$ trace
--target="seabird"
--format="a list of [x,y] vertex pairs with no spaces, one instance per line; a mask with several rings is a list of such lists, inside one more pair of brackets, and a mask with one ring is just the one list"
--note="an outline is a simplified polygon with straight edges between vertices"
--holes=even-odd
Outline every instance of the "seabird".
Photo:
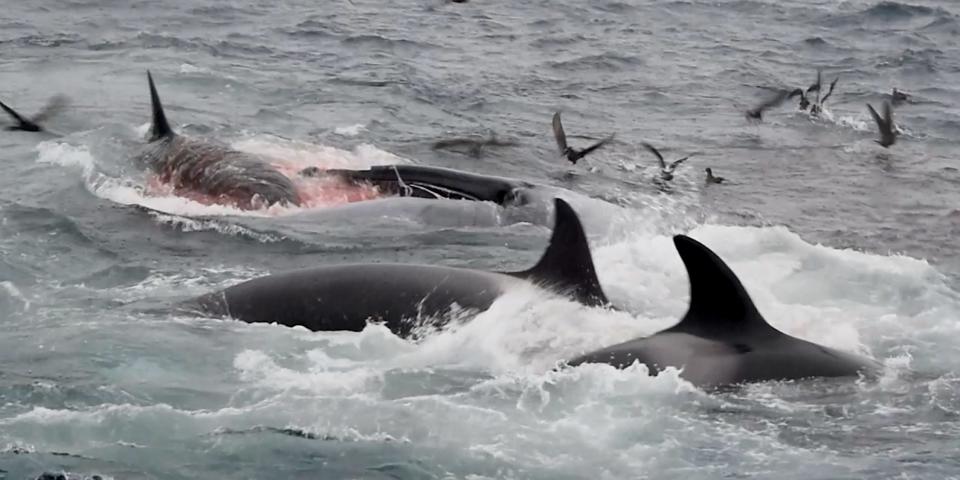
[[[831,83],[827,93],[823,97],[818,99],[818,102],[811,107],[811,114],[815,115],[820,113],[823,109],[823,105],[832,94],[834,90],[835,86],[839,79],[837,76]],[[819,86],[818,88],[818,97],[819,95]],[[818,75],[819,78],[819,72]]]
[[669,181],[673,179],[674,175],[673,174],[677,166],[689,158],[689,156],[681,158],[669,164],[666,163],[663,157],[657,149],[648,143],[643,142],[642,144],[645,148],[656,156],[659,162],[661,179],[665,181]]
[[884,102],[883,108],[884,114],[882,118],[878,114],[873,107],[869,104],[866,104],[873,118],[877,124],[880,135],[880,139],[874,141],[885,148],[887,148],[895,143],[897,134],[894,128],[892,110],[889,102]]
[[712,172],[712,169],[708,167],[709,168],[705,168],[706,176],[706,184],[718,184],[722,183],[725,179],[724,177],[714,176]]
[[801,97],[801,105],[803,105],[806,100],[803,90],[799,88],[793,90],[781,89],[776,91],[774,95],[760,104],[746,112],[746,118],[751,119],[762,120],[762,115],[765,110],[778,106],[788,99],[798,95]]
[[898,90],[897,88],[893,88],[891,96],[891,101],[893,106],[896,106],[909,100],[909,95],[903,92]]
[[17,125],[7,126],[5,130],[12,131],[17,131],[40,132],[45,130],[41,124],[64,109],[67,105],[69,101],[68,97],[61,95],[56,95],[49,100],[47,104],[41,111],[31,118],[25,118],[4,103],[0,102],[0,107],[10,115],[17,123]]
[[795,91],[799,92],[800,99],[799,103],[799,107],[801,111],[805,111],[810,105],[810,101],[809,100],[804,93],[802,89],[798,89]]
[[[804,112],[812,103],[813,107],[811,110],[814,110],[819,102],[819,93],[821,86],[821,73],[818,69],[817,74],[817,80],[807,88],[804,94],[801,88],[799,107]],[[817,102],[810,102],[808,95],[814,92],[817,92]]]
[[557,111],[553,117],[552,125],[555,138],[559,149],[562,155],[568,159],[571,163],[576,164],[578,160],[583,158],[590,153],[599,148],[614,138],[613,134],[588,147],[581,150],[578,150],[568,146],[566,136],[561,121],[561,113]]
[[819,92],[821,88],[822,82],[822,77],[821,72],[819,69],[817,72],[817,78],[816,82],[811,85],[806,91],[807,95],[813,92],[818,92],[817,100],[819,103]]

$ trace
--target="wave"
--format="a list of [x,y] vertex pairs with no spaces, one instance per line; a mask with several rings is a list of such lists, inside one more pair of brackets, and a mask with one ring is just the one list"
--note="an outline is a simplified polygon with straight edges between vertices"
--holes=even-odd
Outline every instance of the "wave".
[[7,43],[11,43],[19,47],[31,47],[54,48],[73,45],[83,43],[84,39],[80,35],[72,33],[56,33],[52,34],[40,34],[28,35],[8,40],[0,41],[0,44]]
[[328,30],[327,26],[314,21],[307,21],[301,23],[294,27],[288,27],[280,29],[281,32],[289,36],[297,38],[303,37],[307,39],[340,38],[339,34]]
[[17,286],[13,281],[0,281],[0,310],[8,314],[14,311],[21,312],[25,312],[30,310],[32,302]]
[[330,435],[311,432],[303,429],[291,427],[279,428],[281,427],[257,426],[246,429],[237,429],[223,428],[215,432],[216,435],[242,435],[266,433],[281,435],[309,440],[335,441],[339,439]]
[[255,57],[260,59],[273,57],[288,53],[264,45],[263,40],[258,37],[242,34],[230,34],[227,38],[214,41],[198,37],[184,37],[153,33],[141,32],[133,36],[128,36],[106,40],[97,38],[91,39],[79,39],[66,43],[82,43],[90,50],[97,51],[111,51],[133,49],[169,49],[184,52],[205,52],[215,57],[236,58],[246,58]]
[[941,16],[919,29],[924,32],[946,33],[955,36],[960,35],[960,24],[956,16]]
[[0,209],[0,220],[5,228],[14,228],[18,235],[34,235],[53,239],[48,246],[57,249],[67,249],[79,247],[96,249],[102,254],[113,257],[114,253],[99,247],[97,241],[86,233],[76,221],[70,217],[50,208],[25,205],[18,203],[4,203]]
[[907,49],[893,56],[881,56],[876,65],[877,69],[902,69],[923,74],[935,73],[939,70],[941,65],[945,60],[950,61],[941,49],[934,48],[925,48],[921,49]]
[[[284,241],[286,239],[283,235],[260,232],[241,225],[215,219],[193,218],[163,213],[158,211],[147,211],[154,217],[158,223],[170,226],[184,232],[192,232],[211,231],[230,236],[250,239],[260,243],[275,243]],[[238,212],[230,211],[225,215],[236,215]]]
[[[494,302],[490,309],[440,332],[428,334],[415,346],[401,340],[375,324],[359,333],[342,332],[314,334],[325,346],[312,352],[315,369],[299,372],[272,362],[269,352],[246,352],[234,362],[248,380],[279,391],[291,388],[316,388],[315,394],[340,395],[354,391],[380,388],[385,370],[449,368],[484,371],[494,375],[545,372],[558,363],[586,351],[652,333],[675,323],[687,308],[689,281],[669,236],[640,227],[630,236],[616,240],[595,242],[594,257],[601,283],[612,301],[627,311],[588,308],[530,286],[517,287]],[[949,345],[953,338],[938,338],[940,328],[953,325],[952,320],[960,311],[960,298],[949,286],[948,279],[925,261],[897,255],[889,256],[811,245],[784,227],[740,227],[705,224],[694,228],[689,234],[715,249],[741,278],[762,313],[775,326],[787,333],[835,348],[884,358],[899,356],[899,346],[905,343]],[[336,346],[368,345],[363,354]],[[960,356],[946,360],[960,366]]]
[[355,47],[360,47],[364,49],[375,49],[392,50],[397,48],[401,48],[415,50],[420,53],[424,50],[440,48],[439,46],[429,43],[400,38],[390,38],[385,36],[373,34],[351,35],[342,39],[341,43],[348,46]]
[[[955,319],[960,312],[960,299],[938,271],[920,259],[811,245],[785,227],[750,227],[703,224],[687,232],[716,250],[741,278],[763,314],[780,330],[840,349],[870,353],[885,362],[889,373],[880,383],[770,382],[727,393],[707,394],[686,383],[675,368],[651,377],[640,364],[620,371],[606,365],[554,368],[581,351],[651,333],[674,323],[686,309],[688,280],[667,232],[649,231],[642,224],[630,235],[601,243],[594,251],[600,279],[612,300],[629,312],[584,307],[529,286],[513,289],[472,321],[427,336],[415,343],[400,339],[378,324],[357,332],[313,332],[276,326],[219,321],[207,331],[218,353],[231,359],[232,374],[225,376],[226,404],[200,409],[162,403],[142,405],[120,399],[100,405],[57,407],[31,405],[0,420],[0,429],[21,443],[77,452],[75,439],[93,438],[170,450],[269,454],[282,441],[285,460],[315,453],[316,448],[353,452],[351,467],[369,469],[385,463],[375,453],[389,445],[398,456],[422,458],[429,468],[438,465],[458,476],[477,471],[473,458],[487,469],[507,466],[521,478],[557,478],[558,470],[584,477],[624,478],[639,468],[660,471],[686,468],[690,445],[719,456],[729,455],[730,446],[763,455],[754,460],[734,455],[739,468],[769,469],[813,462],[830,465],[838,462],[783,435],[782,417],[803,420],[789,426],[792,434],[843,438],[848,418],[885,418],[889,411],[931,412],[954,401],[957,379],[943,375],[918,381],[901,372],[926,363],[951,372],[960,366],[954,345],[960,335]],[[158,371],[139,362],[118,362],[110,377],[146,381],[203,381],[190,366],[189,351],[170,348],[168,354],[184,371]],[[182,278],[163,276],[156,287],[180,288]],[[836,445],[831,451],[845,458],[863,446]],[[171,322],[154,325],[159,339]],[[824,405],[844,405],[831,413],[824,415]],[[921,427],[913,433],[927,438],[931,429]]]
[[227,20],[236,20],[245,17],[261,15],[265,12],[256,8],[250,7],[245,8],[239,5],[212,5],[200,6],[189,9],[188,14],[191,15],[206,17],[212,17]]
[[818,47],[830,46],[830,43],[821,37],[817,36],[818,37],[809,37],[803,40],[803,43],[809,46]]
[[914,21],[930,17],[947,18],[954,17],[951,13],[941,8],[930,7],[892,1],[882,1],[866,9],[852,13],[848,13],[828,15],[824,20],[826,24],[838,27],[861,27],[864,23],[879,24],[900,23]]
[[548,62],[549,67],[567,71],[592,70],[598,69],[608,71],[619,71],[639,65],[643,65],[644,62],[638,57],[606,52],[601,54],[583,56],[565,60]]
[[[202,40],[198,39],[188,39],[175,36],[142,32],[134,38],[139,43],[141,48],[170,48],[180,50],[192,51],[204,49],[206,47]],[[130,42],[128,40],[124,46]]]
[[892,1],[883,1],[861,12],[863,16],[885,20],[889,21],[907,19],[919,16],[944,15],[949,15],[949,12],[939,8],[935,8]]

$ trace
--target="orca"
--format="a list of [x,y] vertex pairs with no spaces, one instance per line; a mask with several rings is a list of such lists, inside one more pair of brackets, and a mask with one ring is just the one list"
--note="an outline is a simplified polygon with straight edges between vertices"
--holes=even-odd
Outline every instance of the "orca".
[[176,192],[203,195],[218,203],[225,203],[243,209],[255,209],[276,204],[299,205],[301,201],[296,188],[292,180],[270,165],[267,160],[255,155],[235,150],[219,142],[176,134],[168,123],[150,71],[147,74],[152,106],[152,123],[149,133],[148,143],[135,159],[138,163],[147,167],[164,183],[172,185]]
[[525,283],[532,283],[590,306],[605,306],[609,304],[596,275],[587,239],[577,215],[566,201],[556,198],[554,229],[547,249],[534,267],[520,272],[493,272],[434,265],[371,263],[321,266],[261,277],[186,301],[177,306],[177,312],[215,317],[227,317],[251,323],[276,323],[287,326],[302,326],[313,331],[361,331],[369,321],[383,322],[397,336],[409,337],[421,326],[442,327],[458,307],[466,310],[483,311],[497,298],[512,287]]
[[690,282],[690,305],[688,311],[678,324],[648,337],[635,339],[585,354],[568,362],[572,367],[586,363],[605,363],[622,369],[637,362],[644,364],[652,376],[669,366],[681,369],[681,377],[701,388],[724,387],[743,383],[776,380],[793,380],[817,377],[849,377],[875,374],[881,367],[871,359],[822,346],[788,335],[771,326],[759,312],[737,276],[716,254],[702,244],[684,235],[676,235],[674,243],[687,270]]

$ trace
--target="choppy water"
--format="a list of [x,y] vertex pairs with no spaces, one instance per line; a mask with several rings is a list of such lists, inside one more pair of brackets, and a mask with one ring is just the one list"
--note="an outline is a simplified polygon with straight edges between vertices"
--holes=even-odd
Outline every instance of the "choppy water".
[[[26,113],[35,111],[56,91],[71,95],[75,106],[49,125],[65,137],[3,132],[0,205],[0,478],[31,479],[46,471],[81,478],[543,478],[959,478],[960,257],[952,240],[960,225],[957,154],[960,125],[960,6],[950,0],[654,1],[483,1],[455,5],[432,1],[135,2],[38,0],[5,3],[0,13],[0,97]],[[483,228],[428,224],[407,218],[328,219],[322,208],[249,214],[144,193],[144,176],[128,162],[148,119],[145,69],[154,71],[171,120],[181,130],[219,137],[242,149],[280,156],[293,165],[361,166],[398,162],[449,166],[564,186],[599,199],[590,233],[601,280],[610,297],[630,313],[588,309],[532,291],[512,291],[467,325],[410,344],[373,325],[360,333],[324,333],[159,314],[169,303],[271,271],[345,261],[433,262],[482,268],[520,268],[537,259],[549,231],[526,223]],[[716,395],[698,391],[668,372],[656,377],[594,365],[553,372],[556,361],[671,325],[687,308],[687,280],[669,236],[688,232],[727,258],[774,326],[813,341],[874,356],[888,366],[880,382],[811,382],[762,384]],[[822,120],[782,107],[757,126],[745,123],[741,111],[756,99],[755,84],[807,85],[818,67],[841,80]],[[555,156],[548,118],[560,108],[569,132],[596,137],[615,131],[619,142],[573,169]],[[878,148],[864,102],[878,103],[895,86],[914,94],[914,102],[895,111],[904,135],[890,151]],[[520,147],[488,150],[481,158],[429,149],[431,140],[491,130],[519,141]],[[638,146],[647,139],[672,157],[693,153],[669,194],[653,188],[654,161]],[[710,165],[731,184],[704,189],[701,170]]]

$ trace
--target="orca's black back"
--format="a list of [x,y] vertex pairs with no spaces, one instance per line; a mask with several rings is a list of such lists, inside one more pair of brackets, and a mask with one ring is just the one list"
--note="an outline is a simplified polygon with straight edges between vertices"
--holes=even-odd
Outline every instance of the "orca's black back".
[[438,266],[390,264],[363,264],[327,266],[262,277],[198,298],[188,305],[207,314],[226,316],[252,323],[277,323],[288,326],[302,326],[314,331],[361,331],[369,321],[382,321],[395,334],[406,337],[416,327],[426,322],[439,326],[449,322],[452,306],[480,311],[485,310],[502,291],[504,282],[515,281],[506,276],[486,272]]

